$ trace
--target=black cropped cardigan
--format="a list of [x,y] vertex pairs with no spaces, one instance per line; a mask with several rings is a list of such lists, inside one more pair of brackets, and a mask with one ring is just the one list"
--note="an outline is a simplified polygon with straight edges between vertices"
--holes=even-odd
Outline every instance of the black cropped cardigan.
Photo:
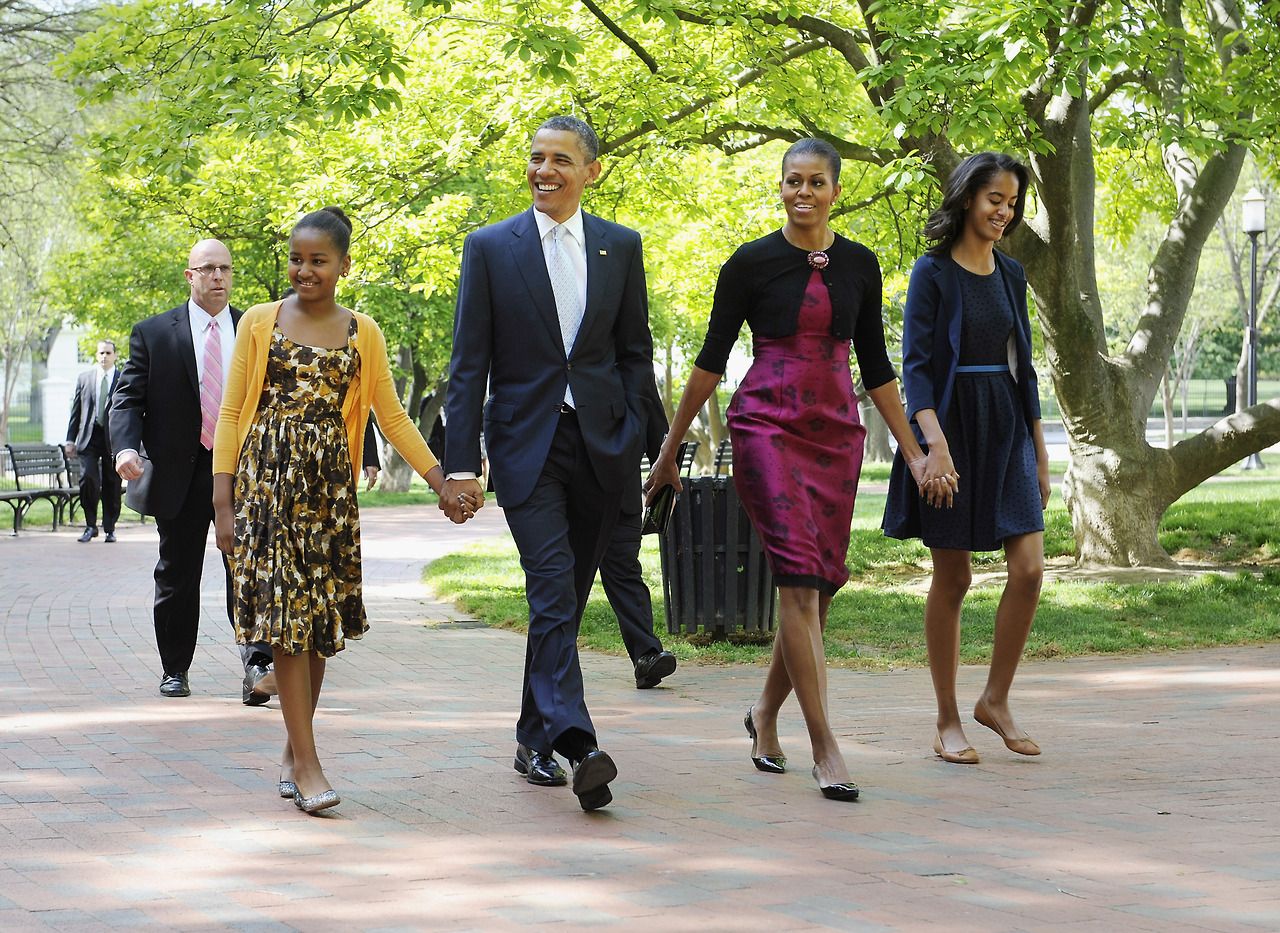
[[[720,269],[707,334],[694,365],[708,372],[722,373],[745,320],[755,337],[773,338],[791,336],[796,332],[799,311],[812,270],[807,261],[808,251],[788,243],[780,230],[740,246]],[[831,334],[838,339],[852,339],[863,386],[874,389],[897,378],[886,351],[881,313],[882,281],[877,259],[871,250],[837,234],[827,253],[831,262],[821,273],[830,295],[833,312]]]

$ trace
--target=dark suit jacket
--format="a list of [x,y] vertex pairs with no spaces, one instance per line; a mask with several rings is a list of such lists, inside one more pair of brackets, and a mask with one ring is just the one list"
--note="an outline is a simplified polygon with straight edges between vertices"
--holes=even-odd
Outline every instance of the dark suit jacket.
[[[911,274],[904,313],[903,344],[903,377],[909,419],[914,420],[916,411],[933,408],[941,425],[945,425],[959,360],[963,306],[961,285],[956,265],[949,257],[926,254],[916,261]],[[1027,283],[1021,264],[995,251],[998,274],[1002,274],[1014,312],[1015,374],[1027,423],[1041,418],[1036,375],[1031,362],[1031,333],[1026,299]]]
[[[134,510],[164,519],[177,515],[190,486],[200,446],[201,415],[197,365],[190,327],[188,303],[139,322],[131,331],[129,355],[115,389],[110,416],[110,432],[113,452],[135,448],[146,459],[144,479],[130,483],[125,500]],[[233,328],[238,324],[242,312],[233,308],[231,312]]]
[[[91,441],[95,421],[97,394],[101,370],[96,367],[83,373],[78,377],[72,404],[69,424],[65,438],[76,445],[78,451],[88,447]],[[107,440],[106,452],[110,452],[109,414],[111,405],[111,398],[121,378],[121,371],[118,367],[114,370],[108,393],[106,424],[103,429]]]
[[444,472],[480,471],[480,437],[482,430],[499,505],[518,506],[528,498],[543,467],[557,424],[566,386],[572,388],[579,423],[593,470],[604,489],[617,490],[637,468],[644,447],[656,457],[666,426],[655,387],[640,236],[635,231],[583,213],[587,269],[587,296],[583,320],[570,356],[566,354],[533,209],[472,233],[465,242],[458,292],[448,395]]

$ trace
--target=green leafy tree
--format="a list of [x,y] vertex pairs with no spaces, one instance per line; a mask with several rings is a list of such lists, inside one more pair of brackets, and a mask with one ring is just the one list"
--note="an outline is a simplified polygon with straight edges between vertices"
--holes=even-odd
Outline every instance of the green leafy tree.
[[[1280,399],[1243,411],[1167,450],[1152,448],[1144,438],[1147,413],[1181,331],[1202,251],[1235,186],[1250,142],[1277,136],[1277,4],[1164,0],[1134,3],[1041,1],[1017,4],[921,4],[886,0],[826,11],[790,6],[649,0],[637,4],[635,20],[662,22],[661,54],[641,54],[653,32],[630,33],[636,66],[625,80],[663,85],[665,93],[685,98],[632,130],[710,144],[732,152],[810,132],[828,136],[849,159],[877,169],[882,190],[931,197],[921,186],[924,171],[941,183],[967,150],[996,147],[1024,153],[1034,178],[1028,222],[1006,246],[1027,269],[1073,454],[1064,487],[1081,564],[1166,565],[1172,562],[1156,541],[1157,523],[1170,502],[1245,454],[1280,440]],[[1122,152],[1132,161],[1132,197],[1117,208],[1134,214],[1163,205],[1170,221],[1148,260],[1147,298],[1121,353],[1110,350],[1096,269],[1097,171]],[[744,83],[722,65],[713,79],[684,79],[680,67],[696,50],[712,48],[769,76]],[[534,8],[519,6],[525,36],[555,37]],[[564,69],[565,52],[541,66]]]
[[[626,217],[654,217],[689,279],[706,281],[709,271],[689,273],[689,261],[718,267],[681,237],[684,228],[742,227],[714,246],[723,253],[749,234],[750,222],[662,200],[700,188],[671,169],[702,164],[722,173],[729,163],[697,161],[699,148],[738,157],[809,134],[829,138],[846,159],[845,200],[851,232],[900,268],[921,251],[917,231],[941,183],[969,150],[998,148],[1021,153],[1033,167],[1028,222],[1006,246],[1027,270],[1073,455],[1064,488],[1082,564],[1168,564],[1154,532],[1165,507],[1204,478],[1280,437],[1280,399],[1243,411],[1165,451],[1146,444],[1145,419],[1182,329],[1202,253],[1238,179],[1250,143],[1278,138],[1280,3],[1231,0],[1036,0],[974,4],[865,0],[847,6],[707,0],[634,0],[549,9],[530,2],[407,6],[385,3],[279,4],[269,10],[235,1],[215,8],[154,2],[120,7],[70,61],[92,102],[137,107],[93,137],[104,164],[136,178],[198,175],[205,140],[221,132],[241,141],[288,136],[313,155],[380,127],[392,148],[413,138],[415,122],[455,121],[454,178],[472,199],[465,225],[486,222],[527,203],[513,168],[536,116],[562,109],[586,114],[601,134],[613,171],[593,196],[593,209]],[[1107,340],[1110,315],[1099,294],[1096,230],[1132,222],[1156,209],[1168,222],[1146,260],[1146,298],[1119,351]],[[393,157],[371,197],[409,216],[443,192],[407,192],[420,173]],[[681,288],[652,235],[647,240],[657,290],[655,328],[691,342],[696,329],[665,321]],[[443,296],[445,284],[418,280],[410,286]],[[1120,196],[1099,202],[1099,178]],[[379,156],[369,155],[367,182],[377,176]],[[715,193],[720,182],[701,175],[702,190]]]

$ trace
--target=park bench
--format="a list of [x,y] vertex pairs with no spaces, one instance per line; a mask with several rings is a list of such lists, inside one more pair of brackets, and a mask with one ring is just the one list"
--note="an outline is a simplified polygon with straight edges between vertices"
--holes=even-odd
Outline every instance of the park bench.
[[[684,476],[690,476],[694,465],[696,453],[700,445],[698,441],[681,442],[677,452],[677,467],[680,474]],[[640,467],[642,475],[647,475],[650,469],[650,464],[647,455],[642,455]]]
[[733,458],[731,440],[727,437],[720,441],[717,450],[714,461],[714,476],[731,473],[732,461]]
[[[73,514],[79,499],[78,479],[72,476],[73,469],[63,448],[59,445],[26,443],[22,444],[6,444],[8,464],[5,488],[0,489],[0,500],[10,506],[13,514],[13,535],[17,535],[21,528],[23,519],[34,503],[41,500],[50,502],[54,511],[52,527],[55,531],[66,517]],[[12,488],[6,487],[11,476]]]

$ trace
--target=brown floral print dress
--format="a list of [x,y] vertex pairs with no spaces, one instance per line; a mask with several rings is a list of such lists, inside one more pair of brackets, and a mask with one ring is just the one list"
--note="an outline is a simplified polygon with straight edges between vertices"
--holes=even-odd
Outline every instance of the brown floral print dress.
[[233,564],[234,613],[238,642],[267,641],[276,651],[293,654],[310,650],[327,659],[343,649],[345,638],[360,638],[368,628],[362,596],[359,517],[348,441],[341,413],[344,396],[360,367],[356,345],[357,321],[352,317],[346,346],[337,350],[296,345],[277,329],[273,335],[258,413],[241,450],[235,485],[235,552]]

